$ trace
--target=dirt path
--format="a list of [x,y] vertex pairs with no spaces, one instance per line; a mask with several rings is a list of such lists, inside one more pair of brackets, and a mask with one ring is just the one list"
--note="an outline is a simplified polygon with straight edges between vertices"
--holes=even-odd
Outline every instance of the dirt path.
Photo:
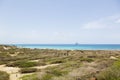
[[49,64],[51,65],[40,66],[36,66],[32,68],[42,69],[46,69],[45,68],[54,66],[61,65],[59,64]]
[[8,73],[9,75],[10,73],[10,80],[17,80],[18,78],[19,76],[20,78],[20,73],[18,73],[20,69],[21,68],[13,67],[7,67],[4,65],[0,65],[0,71],[4,71]]
[[[0,71],[4,71],[8,73],[9,75],[10,73],[10,80],[21,80],[19,78],[25,75],[30,75],[32,73],[24,74],[19,73],[20,68],[14,67],[7,67],[4,65],[0,65]],[[44,68],[60,65],[58,64],[49,64],[51,65],[39,66],[34,67],[32,68],[42,69],[46,69]]]

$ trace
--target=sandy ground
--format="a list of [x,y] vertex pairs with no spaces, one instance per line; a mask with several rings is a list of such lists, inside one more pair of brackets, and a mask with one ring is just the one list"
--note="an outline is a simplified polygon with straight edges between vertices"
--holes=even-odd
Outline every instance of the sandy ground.
[[0,71],[4,71],[8,73],[9,75],[10,73],[10,80],[18,80],[19,76],[20,78],[21,76],[19,72],[20,68],[14,67],[7,67],[4,65],[0,65]]
[[[10,80],[21,80],[19,78],[25,75],[29,75],[33,73],[23,74],[19,73],[20,68],[16,67],[7,67],[4,65],[0,65],[0,71],[4,71],[8,73],[9,75],[10,73]],[[56,66],[60,64],[49,64],[51,65],[39,66],[34,67],[32,68],[43,69],[49,67]]]
[[49,67],[56,66],[60,64],[51,64],[50,65],[40,66],[36,66],[32,68],[43,69]]

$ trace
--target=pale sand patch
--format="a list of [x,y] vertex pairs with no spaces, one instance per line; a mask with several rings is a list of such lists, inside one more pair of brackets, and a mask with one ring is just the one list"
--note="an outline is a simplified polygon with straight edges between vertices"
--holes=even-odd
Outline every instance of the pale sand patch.
[[[10,73],[10,80],[22,80],[20,79],[19,78],[25,75],[29,75],[34,73],[21,74],[19,71],[21,69],[17,67],[8,67],[4,65],[0,65],[0,71],[4,71],[8,73],[9,75]],[[46,69],[45,68],[59,65],[61,64],[48,64],[50,65],[40,66],[36,66],[32,68],[42,69]]]
[[12,57],[16,56],[21,52],[15,52],[14,54],[10,54],[8,51],[8,55],[12,56]]
[[110,59],[116,60],[119,59],[113,56],[110,56]]
[[0,71],[4,71],[8,73],[9,75],[10,73],[10,80],[18,80],[18,77],[20,77],[20,73],[19,72],[20,68],[14,67],[7,67],[4,65],[0,65]]
[[43,69],[49,67],[61,65],[59,64],[48,64],[50,65],[40,66],[36,66],[32,68]]
[[29,62],[39,62],[39,60],[32,60]]

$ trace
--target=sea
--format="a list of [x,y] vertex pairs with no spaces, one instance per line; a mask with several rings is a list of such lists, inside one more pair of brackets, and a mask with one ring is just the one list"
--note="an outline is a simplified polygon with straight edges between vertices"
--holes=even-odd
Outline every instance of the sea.
[[35,49],[33,48],[42,49],[52,49],[65,50],[120,50],[120,44],[12,44],[10,45],[15,45],[15,46],[24,48],[28,48]]

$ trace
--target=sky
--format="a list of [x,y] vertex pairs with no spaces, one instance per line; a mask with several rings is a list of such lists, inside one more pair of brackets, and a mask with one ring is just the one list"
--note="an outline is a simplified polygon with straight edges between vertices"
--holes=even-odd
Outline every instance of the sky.
[[120,0],[0,0],[0,44],[73,44],[77,42],[77,43],[82,44],[120,44]]

